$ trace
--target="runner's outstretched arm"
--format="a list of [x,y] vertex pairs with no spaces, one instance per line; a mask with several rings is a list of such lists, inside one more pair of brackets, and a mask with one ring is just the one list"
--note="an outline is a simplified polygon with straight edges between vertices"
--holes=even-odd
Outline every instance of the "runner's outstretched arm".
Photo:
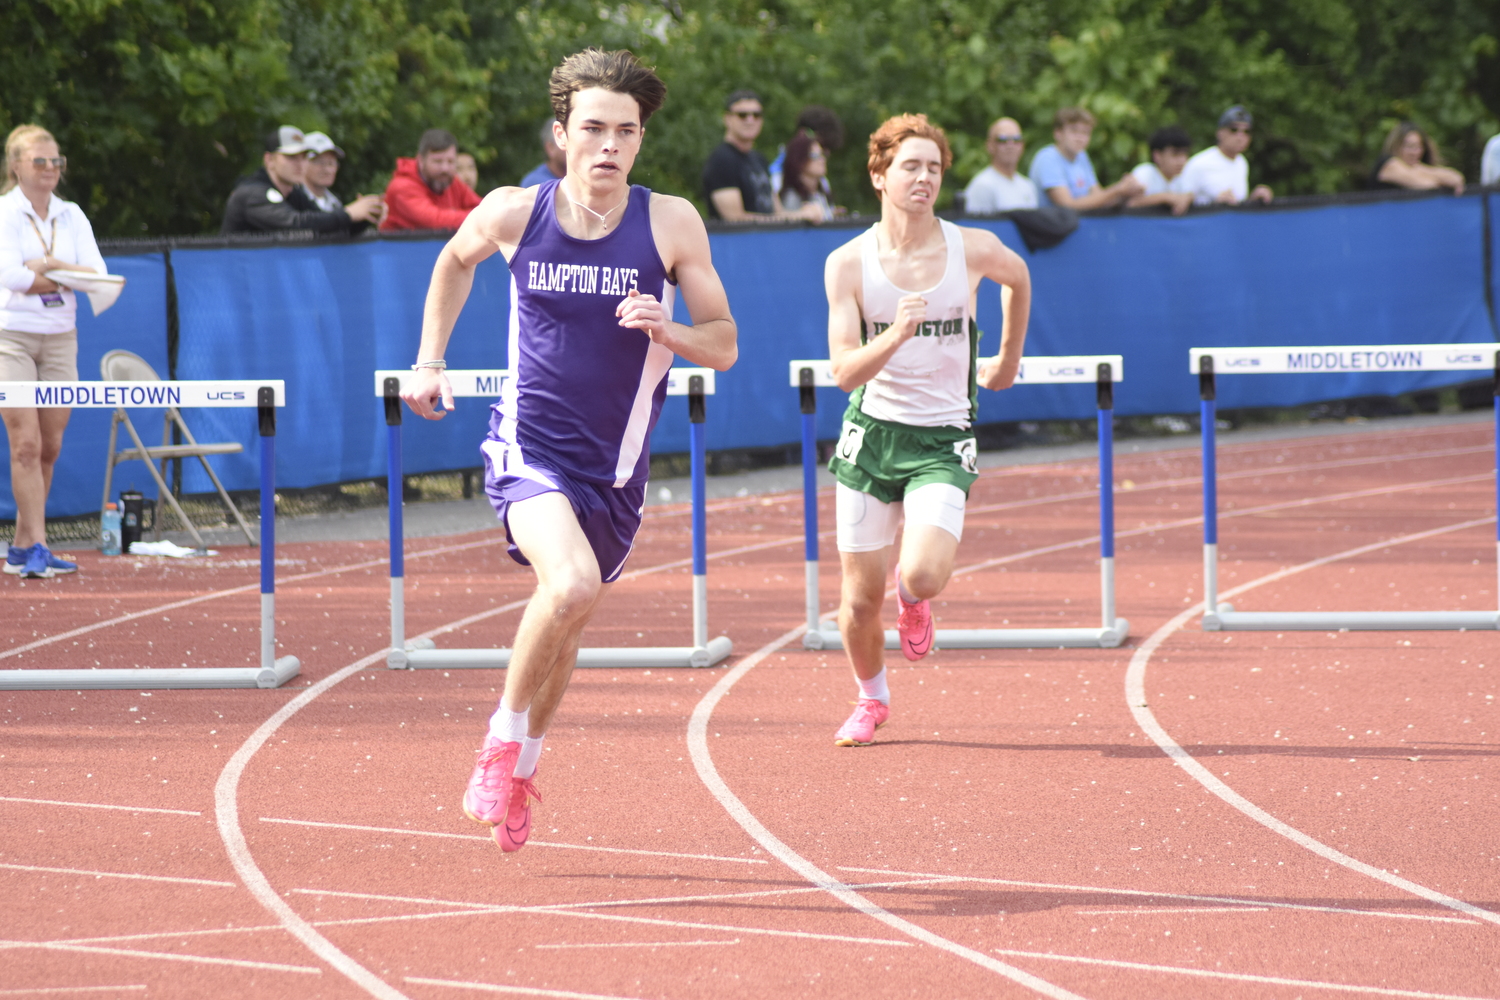
[[1001,286],[1003,323],[999,356],[982,363],[977,375],[979,385],[992,390],[1002,390],[1010,387],[1018,374],[1022,358],[1030,311],[1031,285],[1028,266],[1020,256],[1005,246],[994,234],[984,230],[964,229],[965,247],[971,271],[991,279]]
[[642,330],[655,341],[689,362],[724,372],[738,360],[737,331],[722,283],[712,264],[707,231],[695,208],[684,199],[657,194],[651,198],[652,232],[669,275],[675,280],[694,323],[690,326],[672,321],[656,297],[633,292],[620,302],[616,311],[622,327]]
[[[454,326],[471,290],[475,266],[499,250],[510,256],[524,231],[535,199],[535,189],[501,188],[490,193],[467,217],[458,231],[442,249],[435,264],[425,304],[421,339],[416,362],[442,359]],[[414,412],[427,419],[442,419],[446,412],[434,409],[440,398],[446,411],[455,408],[448,380],[440,369],[420,368],[401,395]]]

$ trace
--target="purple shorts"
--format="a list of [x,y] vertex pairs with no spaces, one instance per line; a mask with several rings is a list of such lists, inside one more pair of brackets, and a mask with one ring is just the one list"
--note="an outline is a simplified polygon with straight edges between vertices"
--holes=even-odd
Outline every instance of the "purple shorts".
[[485,491],[506,529],[509,556],[521,565],[532,565],[515,544],[508,523],[509,505],[549,492],[559,492],[567,498],[596,559],[604,584],[613,582],[620,576],[642,520],[645,485],[618,488],[576,480],[549,468],[530,464],[510,468],[516,450],[501,458],[509,468],[498,469],[490,447],[485,447]]

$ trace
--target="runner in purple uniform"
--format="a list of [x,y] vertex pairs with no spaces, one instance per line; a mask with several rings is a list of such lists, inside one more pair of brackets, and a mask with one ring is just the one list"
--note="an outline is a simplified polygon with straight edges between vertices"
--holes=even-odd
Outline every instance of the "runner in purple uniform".
[[[431,279],[414,379],[403,397],[417,415],[436,420],[454,406],[442,356],[479,262],[499,250],[510,264],[512,298],[508,339],[511,371],[481,450],[486,464],[486,490],[507,532],[513,558],[534,568],[539,583],[518,627],[503,694],[462,799],[468,817],[491,826],[502,850],[517,851],[528,839],[541,743],[569,683],[582,630],[624,565],[640,523],[649,468],[649,436],[664,400],[667,370],[675,357],[724,371],[737,359],[737,333],[699,215],[690,202],[629,185],[628,175],[641,146],[646,122],[664,101],[665,85],[629,52],[590,49],[563,60],[550,77],[556,143],[567,156],[566,176],[535,188],[500,187],[483,200],[440,254]],[[689,327],[671,321],[674,298],[679,292],[697,323]]]

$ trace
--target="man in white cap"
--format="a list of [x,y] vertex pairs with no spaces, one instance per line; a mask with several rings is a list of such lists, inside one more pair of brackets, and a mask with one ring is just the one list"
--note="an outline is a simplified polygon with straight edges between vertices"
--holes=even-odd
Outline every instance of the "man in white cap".
[[[331,138],[321,131],[306,133],[304,138],[308,158],[302,183],[314,202],[321,210],[330,212],[342,208],[351,214],[356,202],[344,205],[330,189],[337,177],[340,162],[345,156],[344,151],[335,144]],[[368,223],[354,222],[351,233],[359,233],[370,224],[379,222],[384,214],[383,196],[378,195],[364,195],[359,198],[375,199],[377,210]]]
[[1181,190],[1191,192],[1197,205],[1225,204],[1236,205],[1249,200],[1269,203],[1273,197],[1272,189],[1262,184],[1250,190],[1248,182],[1248,162],[1243,154],[1250,144],[1253,117],[1242,105],[1233,105],[1220,116],[1216,133],[1216,145],[1199,152],[1189,159],[1181,175]]
[[302,130],[284,125],[266,135],[262,168],[239,182],[227,201],[221,232],[226,233],[289,230],[306,230],[326,234],[348,233],[355,222],[372,222],[380,208],[379,196],[364,196],[347,206],[325,212],[301,186],[305,178],[309,148]]

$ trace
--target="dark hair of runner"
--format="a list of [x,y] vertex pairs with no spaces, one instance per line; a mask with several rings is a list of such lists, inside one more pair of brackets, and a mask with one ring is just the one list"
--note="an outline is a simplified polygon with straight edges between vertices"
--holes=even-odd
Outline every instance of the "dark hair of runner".
[[557,120],[567,126],[573,94],[584,89],[599,88],[633,97],[639,106],[641,126],[660,108],[665,99],[666,87],[652,69],[641,64],[634,54],[627,50],[604,51],[597,48],[589,48],[568,57],[552,71],[549,88],[551,102]]
[[900,145],[909,138],[923,138],[932,140],[939,147],[944,173],[952,164],[952,152],[943,130],[930,122],[924,114],[906,114],[892,117],[883,122],[870,137],[868,151],[868,170],[872,175],[885,173],[889,168]]

